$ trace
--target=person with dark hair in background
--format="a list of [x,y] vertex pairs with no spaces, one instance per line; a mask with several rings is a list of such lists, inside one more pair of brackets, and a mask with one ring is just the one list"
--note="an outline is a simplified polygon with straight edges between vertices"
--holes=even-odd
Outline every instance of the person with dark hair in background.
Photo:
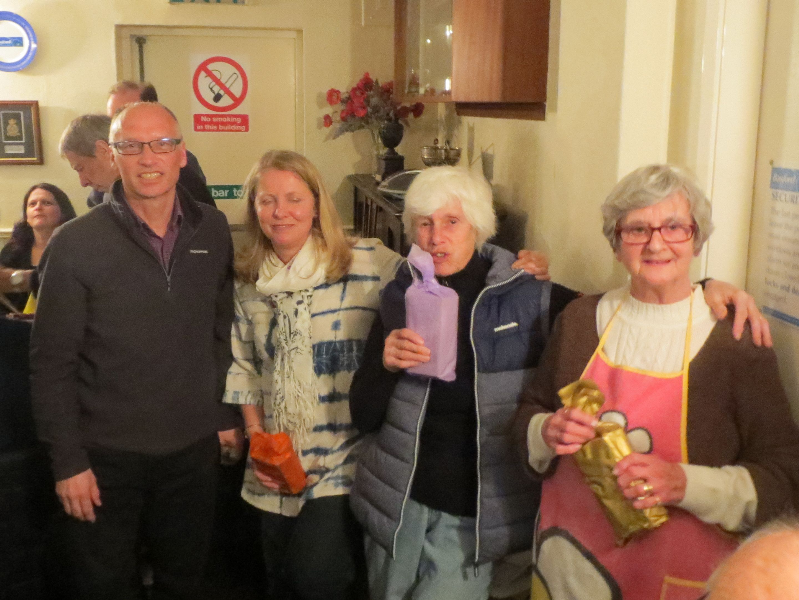
[[[136,82],[129,80],[123,80],[113,85],[109,91],[109,95],[107,103],[107,115],[112,118],[119,110],[128,104],[136,102],[158,102],[158,96],[155,88],[151,82]],[[186,150],[187,165],[181,168],[179,184],[186,188],[196,201],[216,206],[214,201],[207,188],[205,175],[195,155]]]
[[[35,269],[55,229],[62,224],[74,218],[76,213],[66,193],[56,186],[48,183],[40,183],[31,187],[24,196],[22,208],[22,219],[14,225],[10,240],[0,251],[0,266],[15,269],[10,278],[11,283],[15,283],[19,290],[8,294],[7,299],[21,312],[26,306],[35,276]],[[7,306],[0,309],[7,313]]]

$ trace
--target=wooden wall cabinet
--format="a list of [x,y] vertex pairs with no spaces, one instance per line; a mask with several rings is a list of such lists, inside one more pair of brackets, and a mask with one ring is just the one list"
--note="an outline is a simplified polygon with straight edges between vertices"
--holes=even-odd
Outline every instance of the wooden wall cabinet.
[[454,102],[459,115],[537,119],[543,120],[545,115],[549,35],[549,0],[395,0],[395,88],[405,101]]

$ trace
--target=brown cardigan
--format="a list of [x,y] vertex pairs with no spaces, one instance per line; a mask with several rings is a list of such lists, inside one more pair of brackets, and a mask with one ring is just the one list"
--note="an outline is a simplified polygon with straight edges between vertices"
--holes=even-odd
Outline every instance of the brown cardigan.
[[[756,525],[788,512],[793,512],[799,505],[799,431],[792,417],[786,395],[780,381],[774,350],[754,346],[748,328],[740,342],[733,339],[732,332],[732,315],[716,324],[707,340],[689,366],[689,395],[687,437],[689,463],[716,467],[738,465],[746,467],[751,474],[758,496]],[[523,393],[514,426],[516,439],[523,457],[527,463],[527,428],[533,415],[543,412],[553,412],[562,405],[556,391],[580,377],[599,342],[596,327],[596,311],[600,296],[586,296],[571,302],[558,318],[533,382]],[[545,477],[554,471],[558,461],[553,459]],[[533,476],[541,476],[531,469]]]

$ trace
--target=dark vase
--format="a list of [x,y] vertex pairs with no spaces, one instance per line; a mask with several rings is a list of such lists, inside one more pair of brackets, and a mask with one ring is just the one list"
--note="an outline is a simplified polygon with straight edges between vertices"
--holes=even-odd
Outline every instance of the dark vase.
[[380,137],[383,144],[387,149],[385,156],[393,156],[397,155],[396,148],[402,140],[404,131],[403,125],[397,121],[384,123],[379,132]]

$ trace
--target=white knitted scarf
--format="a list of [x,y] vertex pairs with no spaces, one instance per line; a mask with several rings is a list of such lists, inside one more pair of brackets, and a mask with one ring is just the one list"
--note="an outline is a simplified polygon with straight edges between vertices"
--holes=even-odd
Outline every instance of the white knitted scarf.
[[307,441],[307,436],[314,423],[314,411],[318,401],[313,359],[311,319],[311,304],[314,287],[325,281],[326,261],[322,260],[313,236],[309,236],[299,253],[288,264],[284,264],[274,255],[267,257],[261,267],[255,289],[267,296],[276,320],[275,337],[275,352],[272,391],[272,412],[277,430],[288,434],[291,438],[295,451],[299,451]]

